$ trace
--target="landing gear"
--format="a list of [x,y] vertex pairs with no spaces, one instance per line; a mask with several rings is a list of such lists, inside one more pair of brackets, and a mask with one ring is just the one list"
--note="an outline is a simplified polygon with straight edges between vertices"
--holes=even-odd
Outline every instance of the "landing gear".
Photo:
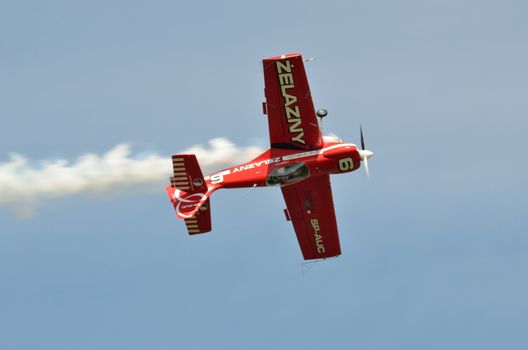
[[326,109],[318,109],[316,113],[319,118],[321,119],[327,116],[328,114],[328,113]]
[[319,125],[320,123],[321,134],[324,135],[323,124],[323,118],[327,116],[328,114],[327,110],[323,108],[319,109],[318,109],[316,113],[317,117],[319,117],[320,120]]

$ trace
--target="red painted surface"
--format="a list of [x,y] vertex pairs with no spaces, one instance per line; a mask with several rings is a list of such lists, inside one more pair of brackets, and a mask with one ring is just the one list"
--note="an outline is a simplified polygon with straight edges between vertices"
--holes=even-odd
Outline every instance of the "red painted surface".
[[263,64],[269,131],[271,145],[288,145],[295,148],[307,150],[321,148],[323,143],[305,71],[303,60],[301,54],[287,54],[284,58],[280,56],[264,59]]
[[[200,232],[191,232],[188,225],[189,233],[202,233],[211,230],[209,196],[215,191],[222,188],[260,187],[281,187],[287,207],[286,216],[291,220],[299,242],[304,259],[316,259],[333,257],[341,254],[329,175],[350,172],[360,168],[360,155],[355,145],[335,139],[322,137],[313,105],[302,58],[299,53],[263,59],[266,101],[271,148],[253,160],[212,174],[203,178],[196,159],[193,155],[174,155],[173,159],[180,159],[178,164],[184,163],[189,185],[173,181],[173,185],[166,188],[167,193],[177,212],[177,216],[182,219],[197,219],[198,224],[192,223],[193,228],[197,225]],[[192,183],[199,177],[204,183],[199,187]],[[181,174],[181,167],[175,167],[175,173]],[[207,202],[207,208],[200,212],[200,207]]]

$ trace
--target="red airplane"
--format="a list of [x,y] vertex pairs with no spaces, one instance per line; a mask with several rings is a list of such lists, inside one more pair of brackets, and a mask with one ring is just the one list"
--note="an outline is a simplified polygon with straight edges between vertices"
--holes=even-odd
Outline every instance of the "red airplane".
[[335,137],[323,136],[316,117],[324,117],[327,113],[322,109],[316,113],[314,107],[304,67],[304,62],[300,54],[289,54],[263,59],[266,100],[263,104],[263,111],[268,117],[270,142],[271,147],[259,156],[251,161],[220,171],[204,177],[194,154],[180,154],[172,156],[174,176],[170,178],[171,184],[165,189],[175,209],[177,218],[185,220],[189,235],[199,234],[211,231],[211,208],[209,198],[214,191],[223,188],[262,187],[280,187],[286,203],[285,216],[288,221],[292,221],[303,256],[305,260],[330,258],[341,254],[330,181],[330,174],[346,173],[358,169],[363,160],[368,175],[368,160],[374,153],[365,149],[363,134],[361,130],[361,150],[353,143],[346,143]]

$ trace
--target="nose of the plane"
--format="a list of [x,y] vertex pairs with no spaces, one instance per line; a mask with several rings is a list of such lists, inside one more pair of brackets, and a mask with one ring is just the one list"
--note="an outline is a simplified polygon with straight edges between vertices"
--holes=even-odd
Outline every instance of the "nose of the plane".
[[362,161],[363,160],[367,159],[373,156],[375,154],[371,151],[367,150],[360,150],[358,151],[359,153]]
[[374,155],[375,154],[371,151],[367,150],[360,150],[357,152],[359,152],[361,160],[362,161],[364,162],[365,172],[366,170],[367,177],[370,177],[369,174],[368,159]]

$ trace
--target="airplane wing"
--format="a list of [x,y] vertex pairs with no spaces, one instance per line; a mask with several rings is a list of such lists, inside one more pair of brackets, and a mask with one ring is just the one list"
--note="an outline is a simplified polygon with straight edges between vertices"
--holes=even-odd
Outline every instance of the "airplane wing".
[[299,53],[267,58],[263,60],[266,101],[263,106],[264,113],[268,115],[269,130],[271,147],[279,148],[307,150],[318,149],[324,146],[312,99],[302,57]]
[[322,176],[313,177],[293,185],[282,187],[281,188],[287,206],[286,213],[287,219],[292,221],[303,256],[305,260],[327,258],[337,256],[341,254],[337,226],[334,209],[333,200],[329,175],[320,175]]

